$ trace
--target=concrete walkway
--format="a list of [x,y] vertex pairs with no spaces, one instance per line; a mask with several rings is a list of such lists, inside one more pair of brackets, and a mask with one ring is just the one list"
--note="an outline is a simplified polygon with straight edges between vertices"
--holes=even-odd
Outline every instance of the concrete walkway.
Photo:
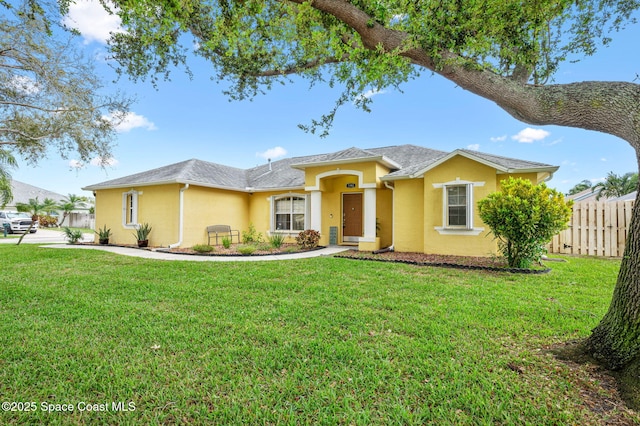
[[[107,246],[97,245],[73,245],[67,244],[64,234],[61,230],[55,229],[39,229],[36,233],[26,235],[21,244],[47,244],[42,247],[64,249],[86,249],[106,251],[122,255],[151,259],[166,260],[199,261],[217,261],[221,262],[244,261],[264,261],[297,259],[327,256],[347,250],[349,248],[335,246],[307,252],[275,255],[253,256],[218,256],[192,255],[169,253],[161,251],[146,250],[129,247]],[[7,244],[17,244],[19,236],[14,234],[13,237],[2,238],[2,234],[0,234],[0,243]],[[85,243],[94,241],[95,234],[84,234],[81,242]]]
[[151,259],[164,260],[203,261],[233,262],[240,261],[263,261],[286,260],[309,258],[331,255],[348,250],[342,247],[328,247],[317,250],[299,253],[295,253],[274,255],[250,256],[221,256],[193,255],[169,253],[161,251],[146,250],[128,247],[92,245],[51,244],[42,247],[52,248],[69,249],[85,249],[106,251],[122,255]]
[[[62,229],[54,229],[38,229],[36,233],[30,233],[24,236],[21,244],[38,244],[61,243],[67,243]],[[17,244],[19,239],[22,234],[9,234],[9,237],[4,238],[2,233],[0,233],[0,244]],[[81,242],[93,242],[95,235],[90,233],[85,233]]]

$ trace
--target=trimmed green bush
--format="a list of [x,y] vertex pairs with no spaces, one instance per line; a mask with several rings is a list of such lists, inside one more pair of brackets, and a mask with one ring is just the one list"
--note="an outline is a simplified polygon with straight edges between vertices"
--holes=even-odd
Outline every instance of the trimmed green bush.
[[255,246],[251,245],[243,245],[238,247],[237,251],[243,255],[249,255],[254,253],[257,249]]
[[209,253],[215,250],[216,249],[212,246],[210,245],[200,244],[198,245],[194,245],[191,249],[199,253]]
[[501,252],[506,259],[510,267],[519,268],[528,268],[535,262],[539,262],[542,256],[546,251],[545,246],[552,238],[556,234],[567,227],[572,211],[572,201],[565,202],[563,194],[553,189],[548,188],[544,183],[536,185],[527,180],[511,177],[501,182],[501,191],[495,192],[478,202],[479,214],[484,223],[490,227],[491,231],[498,241],[498,245]]

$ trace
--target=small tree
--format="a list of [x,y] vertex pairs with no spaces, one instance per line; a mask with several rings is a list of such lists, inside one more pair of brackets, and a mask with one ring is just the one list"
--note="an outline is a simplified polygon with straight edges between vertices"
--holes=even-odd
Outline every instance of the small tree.
[[68,194],[68,196],[64,199],[61,202],[57,207],[63,211],[63,216],[60,225],[62,225],[67,217],[76,209],[79,202],[81,201],[79,196],[72,194]]
[[628,172],[621,176],[620,176],[610,171],[604,181],[597,184],[592,187],[592,192],[597,192],[596,200],[600,200],[601,197],[620,197],[636,190],[638,186],[638,173]]
[[570,189],[567,193],[567,195],[574,195],[587,189],[592,188],[593,185],[591,181],[585,179],[580,182]]
[[39,201],[38,197],[28,199],[28,203],[16,203],[17,211],[21,212],[30,213],[33,220],[36,220],[38,216],[44,209],[45,205]]
[[560,192],[549,188],[544,184],[536,185],[527,180],[512,177],[501,182],[502,190],[491,194],[478,203],[480,217],[487,224],[498,241],[500,252],[506,257],[510,267],[527,268],[534,262],[539,260],[545,251],[544,247],[556,233],[566,228],[572,211],[571,206],[573,201],[565,202],[564,197]]

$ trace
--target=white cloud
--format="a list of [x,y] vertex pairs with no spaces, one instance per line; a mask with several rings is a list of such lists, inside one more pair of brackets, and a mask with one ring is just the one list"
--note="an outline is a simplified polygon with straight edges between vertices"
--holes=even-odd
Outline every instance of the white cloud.
[[84,164],[81,162],[77,160],[70,160],[68,164],[71,170],[78,170],[84,168]]
[[501,135],[503,136],[495,137],[490,137],[490,141],[494,142],[498,142],[505,141],[507,137],[507,135]]
[[536,141],[542,140],[551,134],[543,129],[526,128],[522,130],[517,134],[510,137],[520,143],[532,143]]
[[385,90],[381,90],[371,89],[361,94],[355,99],[354,99],[353,103],[357,105],[357,104],[373,97],[379,95],[387,93]]
[[12,88],[21,92],[26,95],[34,95],[36,94],[41,90],[37,82],[31,78],[27,76],[17,75],[13,75],[9,81],[6,85]]
[[371,89],[373,90],[369,90],[361,95],[361,97],[369,99],[376,95],[385,94],[386,92],[385,90],[381,90]]
[[122,114],[114,113],[102,117],[105,119],[117,123],[115,127],[117,132],[125,133],[137,128],[144,128],[151,131],[157,129],[154,123],[149,120],[145,117],[134,112],[129,112],[122,116]]
[[278,147],[271,148],[261,153],[256,153],[256,156],[266,159],[273,159],[284,156],[288,153],[287,152],[283,147],[277,146]]
[[94,157],[90,162],[91,165],[100,167],[111,166],[111,167],[116,166],[119,162],[115,158],[111,157],[104,159],[100,157]]
[[603,157],[604,158],[599,159],[603,162],[606,162],[607,160],[607,159]]
[[98,0],[79,0],[70,4],[68,14],[63,19],[63,24],[69,27],[76,29],[82,34],[86,45],[94,41],[105,44],[109,38],[111,33],[122,32],[121,21],[119,17],[115,14],[109,14],[100,3]]
[[480,144],[471,144],[467,146],[467,149],[475,151],[478,151],[480,148]]

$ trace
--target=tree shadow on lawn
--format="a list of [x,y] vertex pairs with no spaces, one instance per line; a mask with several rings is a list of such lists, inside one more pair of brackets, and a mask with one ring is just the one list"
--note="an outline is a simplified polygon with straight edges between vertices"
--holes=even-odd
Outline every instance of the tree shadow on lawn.
[[[620,371],[611,371],[601,366],[588,352],[583,339],[550,346],[546,351],[562,362],[574,373],[573,377],[578,379],[577,385],[579,386],[585,404],[591,411],[605,415],[607,425],[627,425],[638,424],[629,417],[634,416],[634,411],[640,410],[640,358],[634,361]],[[586,372],[588,376],[582,377],[580,371]]]

